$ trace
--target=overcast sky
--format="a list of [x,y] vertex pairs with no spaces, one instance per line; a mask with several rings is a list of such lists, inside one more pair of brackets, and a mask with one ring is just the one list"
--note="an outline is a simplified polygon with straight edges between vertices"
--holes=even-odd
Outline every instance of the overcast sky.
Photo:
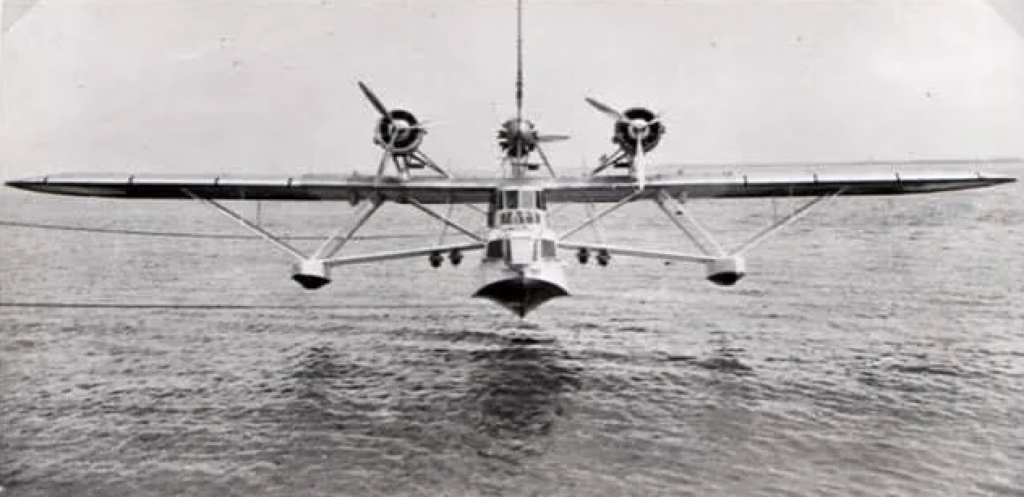
[[[419,0],[411,1],[264,0],[6,0],[0,76],[3,98],[0,149],[0,177],[7,179],[63,171],[278,173],[373,171],[380,153],[371,143],[374,114],[354,82],[366,80],[389,105],[405,107],[436,124],[423,150],[457,172],[497,173],[495,129],[513,111],[515,9],[513,0]],[[573,176],[608,150],[611,122],[582,102],[589,94],[617,106],[642,104],[664,112],[669,133],[651,159],[658,163],[738,162],[1024,156],[1024,11],[1017,0],[968,0],[867,0],[525,1],[526,113],[546,132],[572,134],[572,140],[547,147],[557,169]]]

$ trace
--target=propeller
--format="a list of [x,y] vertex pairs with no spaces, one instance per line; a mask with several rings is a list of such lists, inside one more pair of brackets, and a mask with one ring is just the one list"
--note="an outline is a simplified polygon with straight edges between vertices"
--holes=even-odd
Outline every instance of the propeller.
[[[661,114],[654,114],[651,119],[632,118],[608,105],[587,96],[585,101],[600,112],[625,125],[628,136],[636,141],[633,153],[633,171],[639,190],[645,189],[647,160],[645,147],[643,142],[654,127],[660,123],[662,118]],[[608,166],[609,162],[600,167],[595,173]]]
[[610,106],[590,97],[586,97],[585,101],[597,110],[621,123],[626,124],[630,135],[634,138],[645,138],[647,133],[651,127],[660,123],[662,119],[661,114],[655,114],[652,119],[631,119],[622,112],[615,109]]
[[[406,111],[397,111],[394,109],[388,109],[370,88],[363,81],[358,81],[357,84],[364,95],[371,104],[381,115],[381,121],[387,125],[388,134],[396,136],[415,131],[426,132],[429,123],[425,121],[421,122],[413,122],[416,118]],[[392,142],[399,141],[396,139],[387,141]],[[405,118],[406,114],[412,121]]]

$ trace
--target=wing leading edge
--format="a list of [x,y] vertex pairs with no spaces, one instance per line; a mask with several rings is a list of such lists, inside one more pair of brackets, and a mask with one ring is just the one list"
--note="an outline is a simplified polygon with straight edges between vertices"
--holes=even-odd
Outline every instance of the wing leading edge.
[[7,182],[10,187],[53,194],[147,199],[189,199],[193,196],[224,200],[358,201],[377,195],[387,200],[402,203],[412,200],[424,204],[487,203],[496,188],[519,185],[545,189],[548,202],[618,202],[631,195],[633,200],[652,199],[662,191],[676,198],[730,198],[818,196],[842,190],[843,195],[890,195],[937,192],[978,188],[1016,181],[1012,176],[980,172],[985,167],[1024,167],[1024,161],[1017,159],[994,159],[981,161],[927,161],[876,163],[753,165],[737,168],[686,167],[676,174],[648,176],[644,191],[636,195],[637,184],[630,176],[604,176],[573,178],[531,178],[513,179],[491,178],[412,178],[406,180],[353,175],[250,176],[210,175],[185,176],[165,175],[61,174]]
[[[985,168],[1024,168],[1024,160],[1012,158],[977,161],[933,161],[850,163],[758,164],[743,166],[699,166],[679,167],[677,173],[647,176],[645,191],[634,199],[653,199],[662,191],[674,197],[686,199],[784,197],[814,197],[842,191],[844,195],[892,195],[939,192],[979,188],[1013,182],[1017,179],[1007,175],[981,172]],[[600,176],[576,181],[567,180],[547,188],[547,199],[553,202],[618,202],[635,191],[635,184],[627,177]]]
[[36,178],[6,182],[8,186],[31,191],[54,194],[142,199],[190,199],[196,197],[221,200],[345,201],[356,202],[378,195],[389,201],[404,203],[411,199],[426,204],[469,203],[487,203],[499,179],[481,179],[414,178],[405,180],[367,176],[312,175],[286,176],[194,175],[57,174]]

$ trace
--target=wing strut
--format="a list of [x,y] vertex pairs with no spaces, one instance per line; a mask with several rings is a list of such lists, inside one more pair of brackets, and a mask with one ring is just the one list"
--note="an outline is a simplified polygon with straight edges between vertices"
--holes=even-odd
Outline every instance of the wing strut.
[[718,256],[725,255],[725,252],[705,228],[693,218],[683,205],[663,190],[659,190],[656,199],[657,204],[675,225],[706,255]]
[[[705,265],[709,280],[720,285],[733,285],[744,276],[746,268],[744,256],[747,252],[771,236],[800,219],[814,207],[837,197],[843,193],[843,188],[816,197],[797,208],[789,214],[756,234],[732,251],[726,251],[696,220],[687,210],[682,203],[674,199],[666,190],[659,190],[654,200],[670,219],[693,243],[702,253],[698,255],[669,251],[658,251],[606,245],[602,242],[594,244],[558,241],[561,248],[578,250],[580,263],[586,263],[586,254],[592,251],[604,254],[604,261],[598,260],[602,265],[606,265],[609,257],[614,254],[653,259],[700,263]],[[563,235],[562,240],[586,226],[595,222],[620,206],[634,199],[642,191],[638,190],[618,203],[595,215],[591,216],[577,227]]]
[[453,265],[457,265],[463,251],[483,249],[484,241],[479,235],[455,222],[448,216],[444,216],[414,199],[407,199],[408,203],[435,219],[473,239],[473,242],[445,245],[439,244],[431,246],[376,253],[350,255],[341,257],[335,257],[378,210],[384,202],[384,198],[377,196],[372,197],[370,206],[358,215],[353,225],[348,229],[340,228],[327,237],[312,255],[307,256],[277,236],[213,199],[203,197],[186,188],[179,190],[186,196],[203,203],[255,233],[296,259],[292,272],[292,279],[307,289],[317,289],[331,282],[330,269],[336,266],[367,263],[415,257],[429,254],[431,264],[436,268],[443,252],[448,252]]
[[323,259],[332,257],[344,247],[352,238],[355,234],[381,206],[383,202],[379,197],[375,197],[371,201],[368,208],[359,217],[352,227],[342,236],[342,227],[324,241],[321,245],[314,253],[312,258],[317,259]]
[[560,235],[559,239],[563,240],[578,232],[594,223],[623,206],[631,202],[644,192],[641,190],[636,190],[618,202],[593,215],[590,216],[575,227]]
[[409,198],[408,203],[419,210],[436,219],[469,237],[480,243],[484,239],[472,231],[460,225],[447,216],[442,215],[434,210],[427,207],[415,199]]
[[770,236],[800,219],[813,207],[819,203],[825,201],[831,201],[843,193],[843,189],[830,194],[817,197],[801,206],[785,217],[777,221],[753,237],[732,252],[736,255],[742,255]]
[[484,248],[484,243],[480,242],[466,242],[468,243],[438,246],[386,252],[353,255],[329,259],[321,261],[324,266],[328,268],[345,265],[360,264],[393,260],[429,255],[438,254],[446,252],[477,250]]
[[200,197],[187,189],[182,189],[182,193],[211,207],[222,214],[254,232],[272,244],[298,259],[305,259],[306,257],[299,251],[275,235],[246,219],[244,217],[214,200],[207,198]]
[[[603,229],[600,222],[596,222],[592,224],[594,233],[599,243],[605,243],[606,237]],[[586,215],[590,217],[594,216],[595,210],[595,205],[589,201],[588,203],[584,204],[585,208]]]

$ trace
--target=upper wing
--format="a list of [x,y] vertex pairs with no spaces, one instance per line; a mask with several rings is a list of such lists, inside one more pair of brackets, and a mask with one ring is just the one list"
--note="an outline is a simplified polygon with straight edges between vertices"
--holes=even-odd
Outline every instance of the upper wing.
[[490,178],[412,178],[406,180],[355,175],[241,176],[110,175],[61,174],[8,182],[7,186],[55,194],[137,198],[183,199],[193,197],[230,200],[342,200],[354,202],[376,195],[395,202],[417,201],[424,204],[488,203],[495,188],[520,184],[545,189],[548,202],[617,202],[632,195],[634,200],[653,198],[662,190],[674,197],[714,198],[816,196],[842,191],[844,195],[885,195],[932,192],[984,187],[1014,181],[1014,177],[980,172],[980,167],[1024,167],[1021,159],[994,159],[979,161],[934,161],[749,165],[745,166],[708,165],[677,167],[677,174],[648,176],[645,191],[636,194],[637,184],[630,176],[604,176],[573,178],[534,178],[512,179]]
[[[784,164],[678,166],[676,174],[647,176],[645,191],[636,195],[635,199],[653,198],[662,190],[674,197],[697,198],[723,198],[817,196],[842,191],[843,195],[888,195],[935,192],[985,187],[1015,181],[1014,177],[980,172],[985,167],[1023,167],[1022,159],[994,159],[979,161],[930,161]],[[636,185],[629,176],[599,176],[574,180],[562,178],[547,188],[547,200],[554,202],[617,202],[634,193]]]
[[330,175],[268,176],[195,175],[62,174],[57,174],[36,178],[6,182],[8,186],[33,191],[56,194],[88,196],[163,199],[188,199],[194,197],[227,200],[341,200],[355,202],[376,195],[395,202],[405,202],[411,199],[426,204],[467,203],[487,203],[499,180],[481,179],[413,178],[406,180],[355,175],[350,176]]

